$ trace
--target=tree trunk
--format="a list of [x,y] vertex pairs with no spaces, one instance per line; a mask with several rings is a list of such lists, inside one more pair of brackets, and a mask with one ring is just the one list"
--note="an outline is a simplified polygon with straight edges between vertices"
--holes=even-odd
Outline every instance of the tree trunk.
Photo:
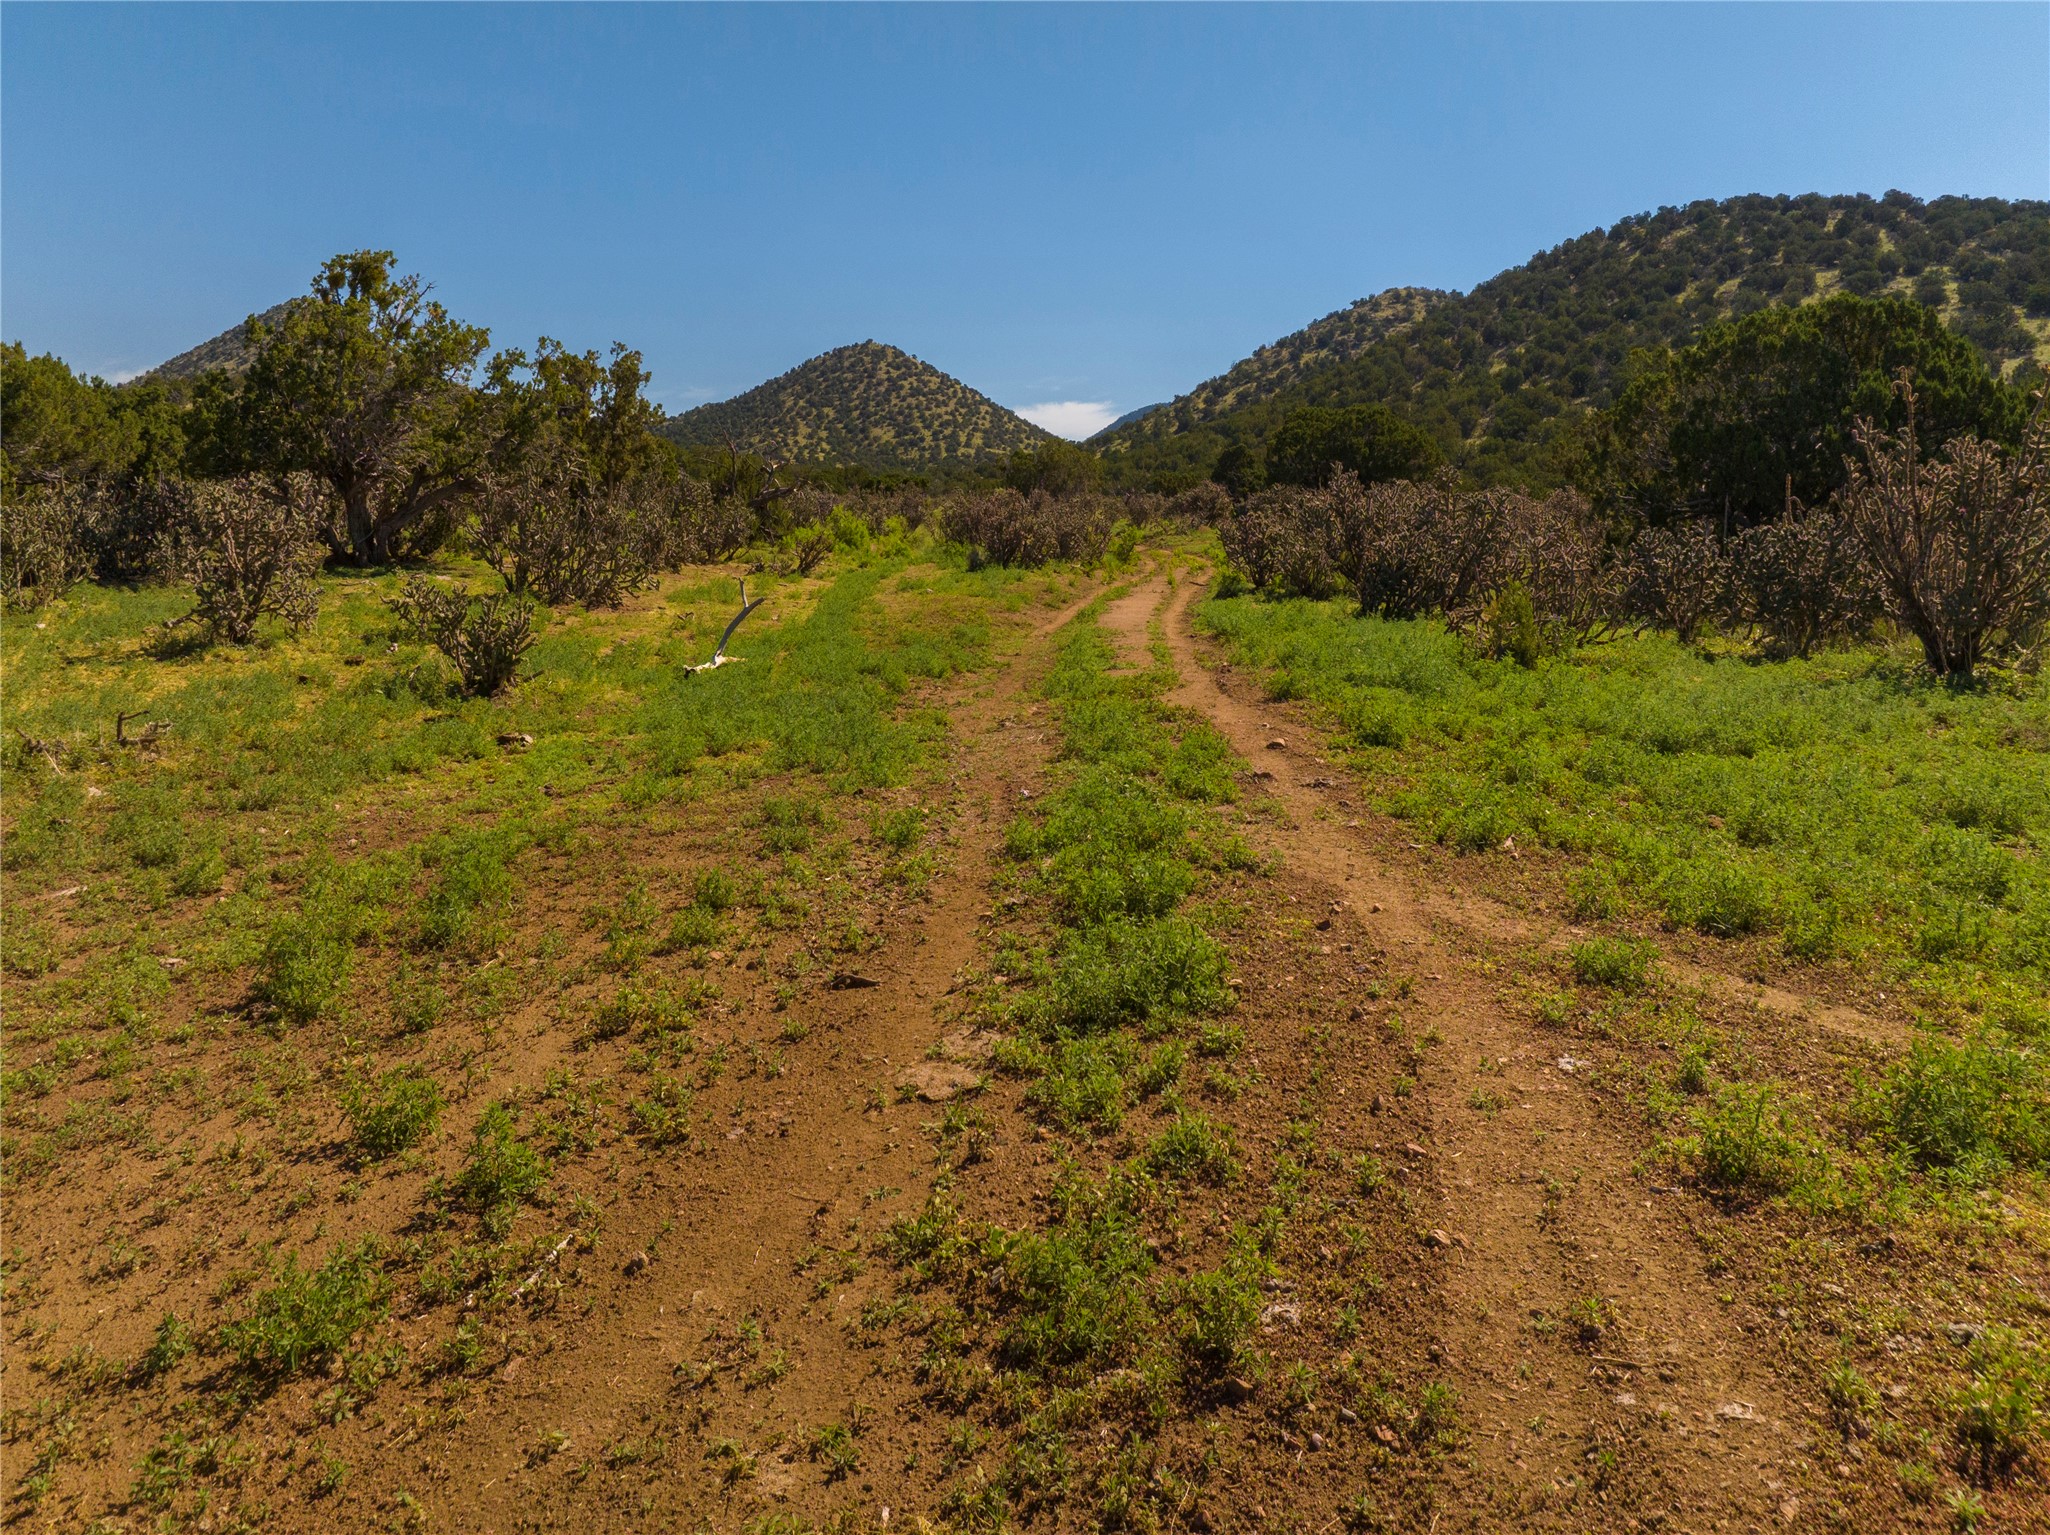
[[354,562],[364,566],[380,563],[368,485],[349,486],[343,493],[347,536]]

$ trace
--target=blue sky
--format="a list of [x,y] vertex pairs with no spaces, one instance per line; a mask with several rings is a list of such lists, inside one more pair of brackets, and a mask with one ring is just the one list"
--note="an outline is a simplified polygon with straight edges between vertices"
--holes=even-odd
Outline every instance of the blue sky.
[[1070,406],[1050,418],[1077,432],[1104,415],[1170,397],[1310,319],[1392,284],[1465,288],[1564,239],[1659,205],[1757,191],[2050,196],[2050,5],[1064,7],[65,6],[11,3],[0,10],[0,331],[110,378],[147,367],[298,291],[335,250],[387,246],[500,344],[628,342],[644,350],[657,398],[673,411],[740,391],[829,347],[871,337],[900,345],[1013,407]]

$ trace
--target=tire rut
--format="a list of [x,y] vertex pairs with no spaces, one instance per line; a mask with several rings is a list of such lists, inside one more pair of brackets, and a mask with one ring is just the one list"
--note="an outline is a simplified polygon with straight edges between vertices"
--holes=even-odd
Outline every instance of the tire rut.
[[1588,1065],[1503,1005],[1503,983],[1442,894],[1425,892],[1332,818],[1324,790],[1299,781],[1305,765],[1328,790],[1336,773],[1297,743],[1275,747],[1260,706],[1233,695],[1199,653],[1189,614],[1202,579],[1172,586],[1158,573],[1144,588],[1161,617],[1181,682],[1168,699],[1207,718],[1258,771],[1255,783],[1283,812],[1246,828],[1291,870],[1323,886],[1398,969],[1414,977],[1415,994],[1401,1009],[1413,1035],[1433,1029],[1442,1041],[1417,1070],[1434,1137],[1418,1159],[1431,1170],[1437,1212],[1424,1240],[1446,1246],[1447,1269],[1437,1333],[1427,1344],[1460,1387],[1491,1508],[1537,1518],[1575,1481],[1599,1485],[1608,1453],[1631,1479],[1627,1505],[1649,1511],[1664,1505],[1690,1529],[1796,1519],[1804,1505],[1806,1414],[1785,1394],[1762,1350],[1731,1321],[1697,1255],[1693,1198],[1642,1180],[1632,1170],[1643,1143],[1586,1085]]

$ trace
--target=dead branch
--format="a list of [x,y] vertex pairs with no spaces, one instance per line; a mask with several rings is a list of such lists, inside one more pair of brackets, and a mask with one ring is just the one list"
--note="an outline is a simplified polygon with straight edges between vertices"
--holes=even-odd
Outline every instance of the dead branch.
[[758,598],[751,602],[747,599],[744,578],[740,584],[741,607],[724,631],[712,658],[707,662],[697,665],[686,665],[683,670],[686,676],[705,670],[713,669],[732,661],[738,661],[741,657],[728,657],[725,653],[725,647],[741,623],[751,612],[767,601],[766,597]]
[[126,735],[125,725],[147,712],[143,709],[132,711],[116,711],[116,746],[150,748],[172,729],[172,723],[167,720],[155,720],[146,722],[140,735],[132,739]]

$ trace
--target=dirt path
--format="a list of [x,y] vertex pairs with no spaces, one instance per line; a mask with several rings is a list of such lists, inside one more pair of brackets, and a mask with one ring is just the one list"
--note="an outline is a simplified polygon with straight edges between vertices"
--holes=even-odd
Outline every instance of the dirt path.
[[[1439,1347],[1467,1405],[1488,1505],[1499,1513],[1540,1514],[1567,1486],[1630,1476],[1628,1505],[1687,1529],[1745,1528],[1803,1518],[1805,1413],[1784,1395],[1767,1356],[1733,1321],[1707,1271],[1689,1219],[1693,1200],[1632,1173],[1645,1136],[1586,1085],[1592,1067],[1508,1003],[1489,953],[1531,936],[1527,924],[1474,902],[1419,891],[1415,872],[1389,864],[1332,804],[1342,785],[1308,740],[1276,733],[1273,710],[1225,679],[1201,655],[1188,615],[1202,582],[1157,575],[1122,605],[1159,614],[1182,682],[1170,699],[1209,718],[1249,763],[1280,811],[1247,831],[1294,872],[1315,881],[1416,989],[1401,1011],[1412,1037],[1437,1035],[1416,1075],[1433,1133],[1420,1153],[1437,1195],[1435,1236],[1450,1240]],[[1145,623],[1118,625],[1128,664],[1144,665]]]
[[[974,960],[989,899],[993,853],[1023,789],[1040,772],[1051,749],[1025,694],[1051,658],[1050,638],[1095,597],[1093,591],[1039,622],[1007,665],[977,680],[951,710],[958,746],[950,783],[955,846],[925,905],[859,966],[855,985],[823,985],[790,1006],[805,1041],[789,1048],[787,1072],[733,1108],[707,1137],[703,1152],[647,1176],[607,1211],[606,1264],[587,1266],[581,1296],[606,1325],[575,1329],[575,1342],[553,1357],[514,1361],[526,1389],[494,1394],[459,1437],[466,1448],[429,1468],[452,1487],[477,1489],[446,1504],[459,1529],[508,1530],[590,1519],[590,1495],[575,1469],[602,1451],[685,1422],[690,1436],[681,1461],[705,1472],[651,1479],[641,1502],[615,1498],[624,1514],[716,1518],[722,1528],[746,1510],[776,1505],[819,1518],[872,1490],[828,1473],[811,1441],[827,1424],[867,1424],[861,1462],[879,1467],[900,1456],[896,1430],[921,1416],[910,1381],[847,1336],[871,1286],[860,1255],[877,1229],[923,1202],[931,1180],[931,1147],[916,1127],[949,1091],[948,1063],[975,1057],[946,1034],[947,998],[962,968]],[[569,1444],[537,1469],[535,1451],[556,1434]]]

